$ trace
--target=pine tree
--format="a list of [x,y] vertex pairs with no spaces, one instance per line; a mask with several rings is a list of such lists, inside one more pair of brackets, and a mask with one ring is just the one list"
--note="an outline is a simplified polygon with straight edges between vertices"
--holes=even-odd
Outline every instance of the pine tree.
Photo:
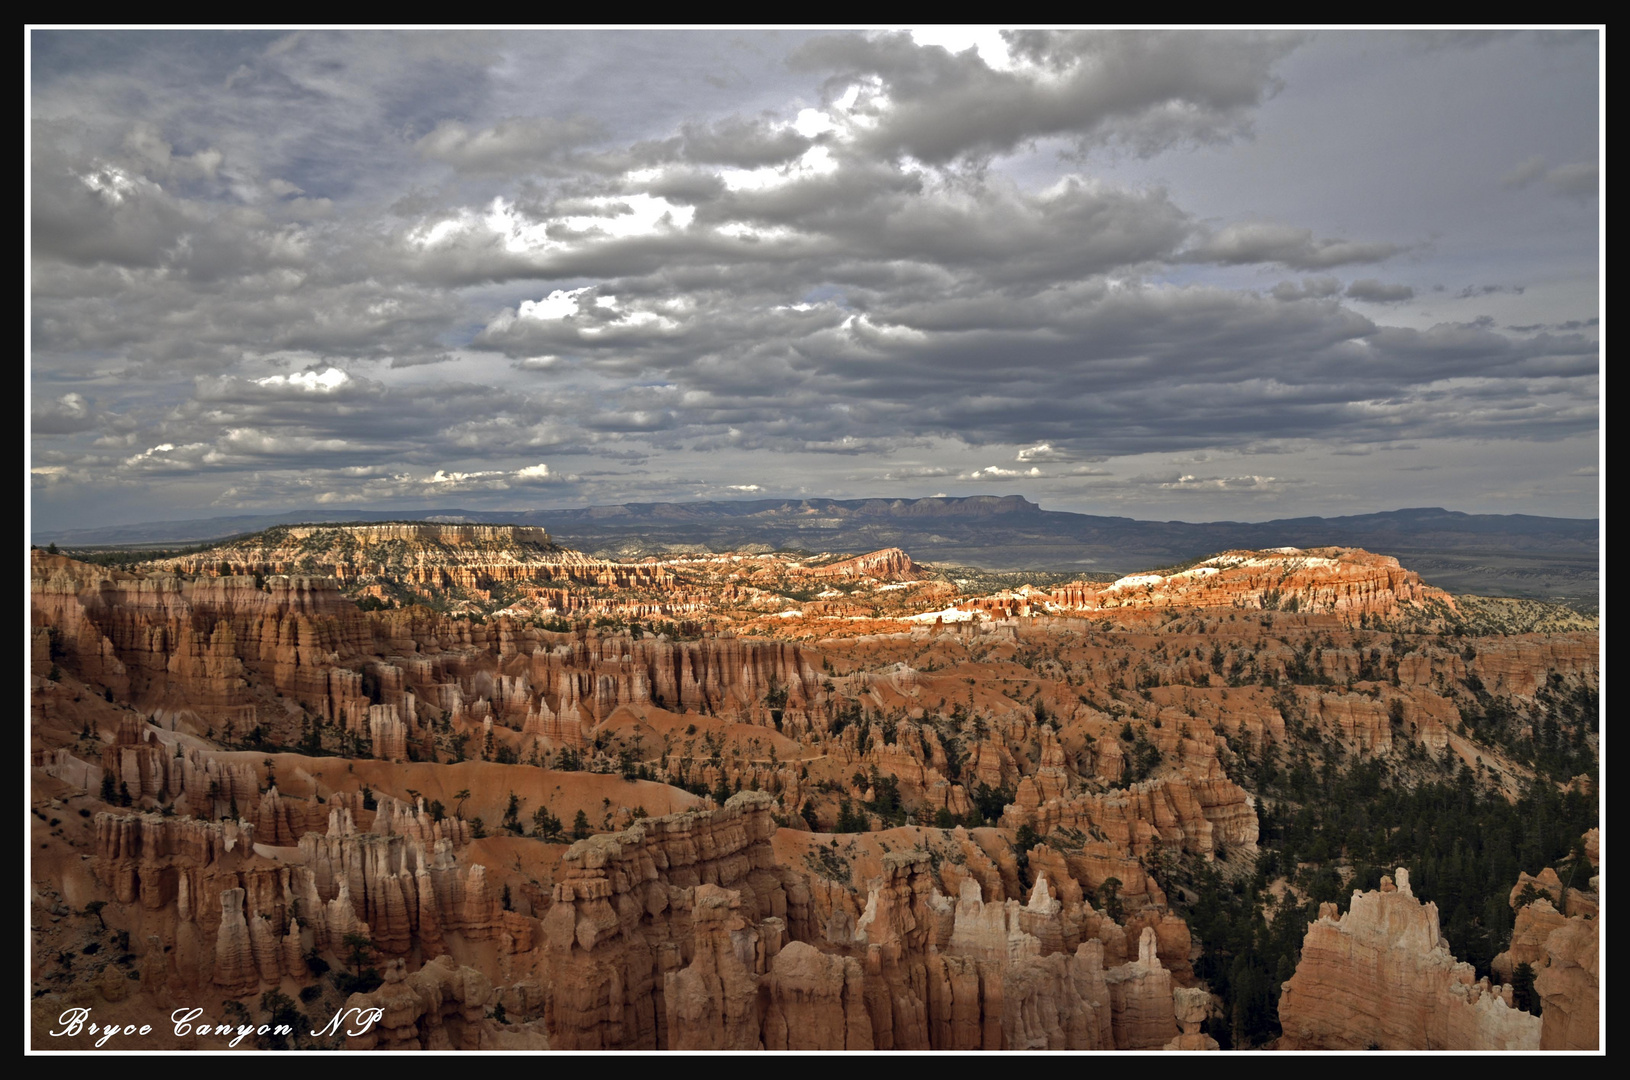
[[1541,1001],[1535,990],[1535,973],[1530,962],[1521,962],[1515,968],[1512,975],[1512,999],[1515,1007],[1536,1015],[1541,1013]]

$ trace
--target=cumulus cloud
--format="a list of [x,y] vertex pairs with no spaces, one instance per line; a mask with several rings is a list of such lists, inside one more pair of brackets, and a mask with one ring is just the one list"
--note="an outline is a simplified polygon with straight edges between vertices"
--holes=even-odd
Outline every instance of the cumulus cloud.
[[[1271,98],[1308,90],[1286,58],[1301,48],[1341,54],[1343,43],[1279,33],[960,31],[750,36],[751,50],[657,34],[181,34],[172,39],[90,31],[66,51],[43,31],[34,69],[31,327],[36,481],[64,493],[113,474],[154,507],[176,500],[238,506],[464,497],[469,504],[593,491],[602,501],[685,489],[731,493],[876,483],[893,492],[938,476],[972,486],[1037,481],[1037,491],[1111,490],[1104,472],[1082,464],[1121,456],[1397,443],[1400,439],[1565,439],[1595,430],[1600,351],[1593,295],[1531,290],[1520,328],[1480,321],[1394,326],[1411,286],[1332,272],[1408,255],[1417,264],[1439,258],[1434,223],[1392,215],[1377,172],[1351,179],[1312,161],[1299,199],[1273,203],[1284,176],[1249,140]],[[1596,165],[1535,157],[1505,181],[1584,199],[1600,182]],[[1242,477],[1166,478],[1175,493],[1251,494]],[[1425,216],[1476,193],[1440,185],[1410,201]],[[1370,41],[1388,63],[1422,73],[1402,37]],[[1262,170],[1262,195],[1224,183],[1228,160]],[[1488,259],[1487,280],[1525,280],[1523,269]],[[1564,224],[1590,208],[1533,199]],[[1500,252],[1499,213],[1471,247]],[[1465,280],[1463,266],[1438,264],[1425,280]],[[638,89],[604,73],[636,68]]]
[[151,447],[124,460],[123,466],[128,469],[171,470],[183,470],[195,468],[202,451],[208,450],[207,443],[197,442],[178,445],[166,442]]
[[1066,462],[1074,460],[1073,455],[1066,451],[1055,448],[1047,443],[1040,443],[1033,446],[1021,449],[1016,453],[1016,460],[1020,462]]
[[329,393],[343,386],[351,380],[348,373],[338,368],[328,367],[321,371],[309,370],[286,375],[276,375],[254,380],[256,385],[276,389],[288,388],[313,393]]
[[826,85],[834,97],[848,93],[857,144],[872,152],[936,163],[1009,152],[1034,139],[1059,135],[1085,144],[1114,141],[1147,155],[1177,143],[1221,141],[1247,132],[1252,111],[1279,87],[1273,66],[1304,39],[1301,35],[1275,33],[1221,34],[1151,31],[1030,31],[1004,35],[1016,64],[998,70],[976,49],[954,53],[936,44],[919,44],[907,33],[826,36],[806,44],[789,60],[795,69],[831,73]]
[[994,465],[972,470],[959,478],[966,480],[1008,480],[1037,478],[1044,475],[1039,467],[1033,466],[1027,470],[1010,469]]
[[360,476],[347,489],[326,491],[314,496],[317,503],[358,502],[418,495],[430,498],[440,498],[450,494],[504,493],[544,483],[570,485],[581,479],[575,474],[556,474],[548,471],[547,466],[539,465],[513,470],[477,470],[437,469],[430,474],[396,473]]

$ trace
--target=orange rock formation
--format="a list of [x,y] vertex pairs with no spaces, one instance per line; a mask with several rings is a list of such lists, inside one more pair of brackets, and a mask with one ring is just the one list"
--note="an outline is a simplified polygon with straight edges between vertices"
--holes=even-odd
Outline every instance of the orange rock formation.
[[1487,979],[1478,981],[1471,966],[1456,961],[1439,935],[1437,905],[1418,901],[1410,891],[1407,869],[1399,868],[1394,879],[1384,879],[1381,891],[1353,894],[1351,910],[1338,918],[1333,905],[1326,905],[1318,921],[1310,925],[1296,973],[1283,989],[1280,1004],[1283,1048],[1459,1050],[1474,1049],[1531,1050],[1541,1047],[1540,1018],[1512,1007],[1509,987],[1491,987]]

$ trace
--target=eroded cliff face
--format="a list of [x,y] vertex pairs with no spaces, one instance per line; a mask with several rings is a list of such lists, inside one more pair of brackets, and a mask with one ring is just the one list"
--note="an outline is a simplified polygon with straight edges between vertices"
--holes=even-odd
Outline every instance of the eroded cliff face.
[[1407,869],[1399,868],[1395,878],[1384,879],[1381,891],[1354,893],[1350,911],[1337,917],[1334,905],[1325,905],[1319,920],[1309,927],[1295,975],[1284,986],[1280,1000],[1281,1048],[1292,1049],[1536,1050],[1541,1046],[1541,1018],[1513,1008],[1511,988],[1476,979],[1472,965],[1457,962],[1440,936],[1436,904],[1419,902],[1410,891]]
[[359,1018],[377,1010],[378,1019],[358,1036],[346,1040],[344,1047],[351,1050],[548,1050],[551,1045],[541,1024],[500,1022],[493,1014],[493,1006],[500,1004],[501,995],[482,971],[459,964],[443,954],[410,973],[402,960],[392,960],[383,971],[383,984],[374,991],[352,995],[346,1002],[347,1019],[354,1027],[363,1027]]
[[244,820],[215,822],[147,814],[98,814],[92,871],[118,903],[142,909],[130,930],[137,935],[154,934],[176,950],[168,980],[177,991],[212,983],[237,995],[309,975],[304,956],[313,951],[342,954],[349,934],[368,937],[374,951],[385,956],[440,954],[449,930],[473,940],[496,938],[504,931],[504,913],[483,865],[459,858],[471,835],[467,822],[430,820],[421,807],[407,807],[385,796],[380,812],[371,812],[372,831],[360,831],[354,822],[361,799],[336,796],[329,805],[327,833],[306,832],[293,850],[257,843],[255,826]]
[[850,559],[812,567],[808,572],[813,577],[850,578],[863,578],[868,577],[888,582],[920,580],[929,576],[928,572],[913,561],[908,553],[898,548],[886,548]]
[[[1541,1050],[1599,1050],[1600,952],[1601,913],[1598,875],[1591,874],[1584,889],[1567,888],[1557,870],[1547,867],[1537,875],[1521,874],[1510,895],[1511,906],[1517,911],[1510,947],[1493,960],[1492,968],[1509,981],[1515,978],[1518,965],[1527,964],[1542,1005]],[[1584,852],[1590,871],[1598,868],[1599,830],[1591,829],[1581,840],[1580,849]],[[1569,878],[1582,879],[1586,868],[1570,868]]]
[[625,563],[596,559],[554,544],[545,530],[531,527],[408,523],[348,526],[298,526],[278,528],[198,554],[160,560],[152,565],[168,572],[190,575],[298,575],[333,577],[342,589],[383,597],[399,595],[433,601],[451,590],[480,601],[491,601],[495,591],[507,589],[517,596],[545,596],[550,584],[621,590],[663,590],[675,584],[672,572],[658,563]]
[[1547,1050],[1596,1050],[1600,1048],[1599,1016],[1600,986],[1600,919],[1576,917],[1552,932],[1546,939],[1547,965],[1534,982],[1544,1004],[1540,1048]]
[[35,552],[33,563],[33,625],[50,639],[59,659],[71,663],[82,678],[145,710],[185,710],[216,724],[234,723],[247,732],[266,706],[249,684],[253,676],[266,680],[277,693],[317,703],[329,700],[329,670],[342,658],[372,652],[373,636],[368,619],[327,578],[275,577],[258,588],[253,578],[227,577],[191,579],[168,575],[136,575],[94,567]]
[[1441,590],[1425,585],[1416,574],[1401,567],[1397,560],[1358,549],[1327,548],[1224,552],[1176,572],[1130,575],[1105,586],[1085,582],[1067,586],[1047,597],[1047,602],[1062,607],[1091,610],[1147,607],[1238,608],[1350,614],[1392,614],[1401,605],[1439,604],[1452,611],[1455,602]]
[[1081,901],[1078,887],[1069,905],[1052,897],[1043,874],[1027,900],[984,901],[978,879],[962,876],[956,901],[943,894],[928,850],[891,852],[867,887],[861,914],[820,902],[805,875],[774,860],[770,796],[749,792],[736,796],[721,810],[650,819],[625,832],[580,842],[567,852],[544,925],[546,982],[553,990],[547,1015],[556,1048],[803,1049],[1092,1049],[1160,1047],[1175,1036],[1171,973],[1162,966],[1156,929],[1143,927],[1136,958],[1106,970],[1104,936],[1125,940],[1125,932]]
[[846,583],[920,582],[931,575],[899,548],[888,548],[849,558],[817,556],[807,560],[789,555],[681,557],[620,560],[599,558],[558,546],[542,528],[424,523],[393,523],[376,525],[313,525],[278,527],[201,552],[155,560],[146,568],[179,575],[332,577],[350,595],[394,604],[419,601],[463,612],[674,618],[714,613],[722,602],[779,607],[776,591],[790,579],[823,586],[826,581]]
[[[1358,620],[1427,603],[1406,578],[1347,554],[1285,553],[1178,581],[1223,604],[1180,609],[1134,602],[1053,619],[1034,590],[988,599],[1001,620],[932,626],[889,619],[951,586],[910,580],[916,567],[887,552],[815,566],[698,556],[722,584],[710,610],[744,618],[741,631],[681,640],[636,631],[554,630],[517,615],[472,621],[417,608],[362,612],[328,578],[111,572],[36,552],[31,666],[38,987],[48,1005],[84,996],[134,1016],[206,993],[253,1008],[273,992],[331,1014],[360,970],[377,969],[382,985],[349,1001],[383,1014],[368,1046],[749,1049],[1202,1049],[1214,1045],[1198,1026],[1215,1008],[1193,965],[1206,947],[1173,908],[1175,866],[1241,874],[1263,843],[1249,768],[1317,741],[1357,756],[1486,763],[1494,783],[1516,783],[1523,769],[1461,729],[1462,708],[1484,700],[1534,715],[1597,686],[1592,634],[1498,637],[1452,644],[1435,634],[1365,629]],[[1309,1045],[1362,1046],[1378,1039],[1523,1039],[1493,1006],[1505,992],[1471,983],[1412,914],[1352,914],[1315,923],[1286,1000]],[[1593,897],[1542,873],[1531,882],[1552,899],[1522,906],[1508,961],[1540,969],[1545,1045],[1584,1045],[1595,990]],[[1426,1019],[1373,1015],[1341,995],[1364,982],[1415,986],[1401,1007]],[[769,590],[798,582],[854,591],[831,616]],[[1243,574],[1236,595],[1204,581]],[[792,631],[816,620],[834,636]]]

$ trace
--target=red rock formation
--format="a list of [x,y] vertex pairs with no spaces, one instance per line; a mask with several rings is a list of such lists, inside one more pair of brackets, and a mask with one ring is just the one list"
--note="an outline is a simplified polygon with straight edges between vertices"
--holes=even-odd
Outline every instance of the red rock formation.
[[282,693],[313,702],[325,700],[328,688],[327,671],[337,656],[354,654],[372,647],[368,621],[328,579],[272,578],[259,590],[251,578],[228,577],[192,580],[163,575],[137,576],[36,553],[33,563],[34,624],[57,629],[63,658],[90,679],[127,693],[142,709],[184,709],[218,723],[234,723],[244,732],[256,721],[247,677],[258,672]]
[[1511,940],[1507,949],[1496,956],[1491,963],[1491,969],[1505,980],[1510,981],[1518,965],[1527,963],[1536,973],[1544,968],[1549,961],[1547,942],[1552,933],[1568,923],[1568,919],[1556,910],[1549,899],[1540,899],[1518,908]]
[[533,527],[410,523],[352,526],[303,525],[279,528],[196,554],[161,560],[150,565],[169,572],[190,575],[320,575],[334,578],[345,588],[382,594],[381,582],[430,597],[452,588],[481,595],[501,586],[528,586],[555,581],[621,589],[664,589],[674,584],[673,572],[659,563],[622,563],[597,560],[554,544],[545,530]]
[[875,1048],[864,996],[864,970],[861,962],[851,957],[823,953],[808,943],[793,941],[776,953],[763,985],[768,998],[762,1026],[762,1044],[766,1050],[871,1050]]
[[1107,976],[1115,1022],[1115,1049],[1161,1049],[1177,1036],[1171,975],[1162,966],[1158,957],[1156,931],[1147,926],[1140,935],[1138,955],[1135,960],[1110,971]]
[[1087,912],[1075,887],[1072,911],[1051,896],[1043,874],[1027,901],[983,902],[978,880],[963,876],[956,903],[944,896],[925,850],[888,853],[857,917],[771,859],[763,820],[770,802],[760,793],[742,793],[723,810],[649,819],[623,833],[582,841],[568,852],[545,923],[550,1027],[557,1047],[792,1048],[1094,1048],[1160,1046],[1175,1036],[1170,974],[1159,963],[1155,929],[1146,927],[1139,959],[1106,973],[1103,940],[1080,938]]
[[[338,959],[347,933],[366,933],[388,971],[378,1046],[484,1047],[533,1038],[485,1016],[500,999],[512,1016],[542,1016],[557,1048],[1202,1049],[1205,1000],[1189,962],[1195,943],[1142,863],[1256,850],[1254,800],[1228,775],[1313,731],[1357,754],[1386,755],[1418,743],[1521,779],[1522,769],[1455,728],[1474,682],[1499,695],[1568,694],[1595,686],[1593,635],[1455,640],[1403,630],[1363,631],[1350,620],[1434,601],[1386,560],[1342,552],[1243,554],[1217,572],[1122,585],[1110,607],[1076,589],[1091,618],[1039,618],[1051,599],[1031,589],[965,600],[1007,620],[935,630],[873,617],[958,596],[950,584],[919,585],[786,620],[768,618],[696,641],[542,629],[516,614],[474,622],[415,608],[361,614],[327,581],[219,576],[128,575],[35,555],[33,777],[40,791],[94,803],[105,771],[141,803],[177,813],[96,817],[92,858],[64,896],[106,896],[141,953],[141,994],[157,1003],[221,991],[251,999],[266,987],[308,982],[310,949]],[[1368,928],[1359,914],[1315,923],[1288,1000],[1287,1046],[1301,1023],[1318,1046],[1374,1029],[1420,1045],[1523,1044],[1504,990],[1470,983],[1445,951],[1386,943],[1407,917]],[[408,575],[421,588],[513,586],[571,595],[596,574],[609,595],[583,602],[777,612],[798,569],[785,557],[704,558],[717,591],[610,594],[690,569],[596,570],[588,559],[502,565],[474,546]],[[1539,1038],[1583,1046],[1595,974],[1579,934],[1597,899],[1543,875],[1533,880],[1572,921],[1541,900],[1521,912],[1508,961],[1532,963],[1555,1010]],[[475,842],[462,811],[496,819],[506,784],[534,807],[623,831],[562,848],[501,833]],[[722,809],[643,819],[636,815],[702,800],[645,783],[480,761],[444,773],[432,763],[456,755],[562,764],[568,747],[589,771],[627,770],[739,794]],[[255,726],[272,746],[348,733],[371,743],[372,763],[228,748]],[[930,828],[940,810],[968,818],[980,785],[1015,793],[995,826]],[[844,797],[877,831],[838,838],[807,831],[801,810],[830,827]],[[449,963],[413,973],[413,964],[448,954],[478,965],[487,984],[447,987]],[[1356,986],[1406,1015],[1369,1016],[1341,995]],[[64,828],[40,805],[38,835],[56,859]],[[841,634],[816,646],[786,641],[799,621]],[[1111,877],[1125,909],[1114,918],[1092,906]],[[1041,839],[1021,862],[1014,835],[1028,825]],[[346,581],[386,561],[349,560]]]
[[[741,1019],[720,1001],[710,1014],[694,999],[707,967],[679,984],[691,998],[676,1014],[686,1026],[678,1033],[667,1030],[670,1013],[665,1001],[667,976],[693,964],[698,886],[718,886],[737,892],[742,925],[762,926],[768,920],[788,920],[795,926],[806,923],[807,895],[789,897],[767,841],[773,829],[769,796],[745,791],[721,811],[672,815],[638,822],[628,831],[581,841],[566,854],[543,925],[548,982],[554,989],[548,1012],[550,1030],[559,1049],[658,1048],[678,1041],[711,1042],[716,1036],[711,1025],[729,1015],[735,1032]],[[719,915],[717,893],[704,896],[711,917]],[[715,979],[721,959],[716,944],[710,951]],[[779,930],[760,929],[760,939],[778,938]]]
[[1047,597],[1054,606],[1079,610],[1108,610],[1144,607],[1225,607],[1350,614],[1394,614],[1401,604],[1423,605],[1432,601],[1454,611],[1454,602],[1446,593],[1424,584],[1417,575],[1400,567],[1396,559],[1355,549],[1334,548],[1286,549],[1226,552],[1171,574],[1149,573],[1122,578],[1107,586],[1084,582],[1069,585]]
[[1201,1032],[1201,1026],[1210,1010],[1210,993],[1202,988],[1179,988],[1174,991],[1174,1007],[1175,1017],[1181,1029],[1181,1033],[1163,1047],[1167,1050],[1186,1051],[1214,1051],[1220,1048],[1216,1040]]
[[1279,1008],[1284,1048],[1326,1049],[1531,1050],[1540,1046],[1540,1018],[1511,1008],[1509,987],[1491,988],[1487,980],[1477,981],[1471,965],[1456,962],[1439,934],[1436,904],[1421,904],[1410,892],[1407,871],[1400,867],[1395,879],[1383,879],[1382,891],[1353,894],[1351,910],[1338,919],[1333,905],[1325,905],[1318,920],[1310,925],[1295,974],[1283,987]]
[[216,957],[212,982],[229,996],[240,996],[258,988],[261,977],[255,966],[250,933],[244,914],[245,892],[240,888],[231,888],[220,892],[221,917],[216,940]]
[[1543,1003],[1540,1050],[1598,1050],[1600,1045],[1599,1011],[1600,919],[1579,917],[1570,919],[1547,938],[1548,964],[1535,980],[1535,987]]
[[805,573],[818,578],[853,578],[868,577],[883,581],[909,581],[922,580],[930,575],[914,562],[908,554],[899,548],[885,548],[849,559],[808,569]]
[[[549,1050],[549,1039],[539,1023],[506,1024],[490,1017],[488,1011],[500,996],[485,974],[442,955],[410,974],[399,959],[385,966],[383,985],[368,994],[353,994],[344,1005],[348,1023],[368,1030],[341,1041],[345,1050]],[[378,1010],[378,1021],[365,1026],[359,1018],[370,1015],[371,1010]]]
[[1225,777],[1213,758],[1213,776],[1183,777],[1150,780],[1101,794],[1085,793],[1042,801],[1029,776],[1020,782],[1017,798],[1003,818],[1005,828],[1029,824],[1044,838],[1059,829],[1105,837],[1114,849],[1142,857],[1162,845],[1211,858],[1219,844],[1250,854],[1255,852],[1259,827],[1251,795]]
[[[757,983],[753,973],[763,953],[756,946],[761,935],[741,914],[741,893],[705,883],[696,887],[691,897],[693,955],[688,966],[665,973],[664,998],[669,1049],[688,1050],[761,1049]],[[779,951],[778,928],[765,927],[770,931],[772,950]]]
[[[175,975],[182,986],[208,981],[236,995],[305,971],[304,954],[310,946],[342,953],[345,934],[365,933],[378,953],[403,956],[418,946],[427,956],[441,952],[444,933],[453,930],[472,940],[496,938],[507,932],[513,942],[530,934],[529,928],[509,925],[481,864],[459,866],[457,851],[469,841],[469,825],[452,819],[432,823],[427,813],[383,796],[372,833],[356,832],[352,811],[339,800],[331,804],[328,833],[307,832],[298,838],[297,862],[268,858],[248,822],[218,823],[155,815],[97,815],[93,872],[119,902],[153,913],[171,935],[196,925],[202,951],[177,957]],[[289,816],[279,814],[275,788],[261,801],[261,818],[287,830]]]

